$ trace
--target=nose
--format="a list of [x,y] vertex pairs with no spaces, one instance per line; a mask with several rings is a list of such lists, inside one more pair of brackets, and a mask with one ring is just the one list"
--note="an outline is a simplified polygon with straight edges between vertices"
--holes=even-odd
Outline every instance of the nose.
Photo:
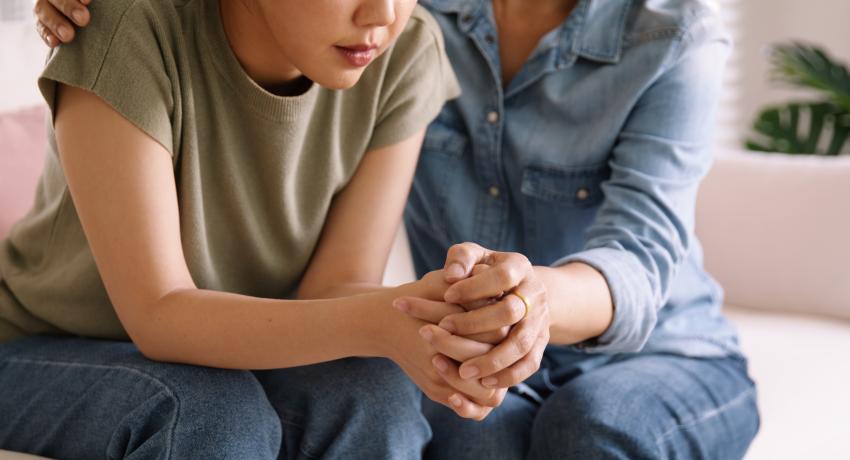
[[363,0],[360,6],[355,13],[354,21],[357,26],[362,27],[382,27],[387,26],[395,22],[396,18],[395,4],[395,0]]

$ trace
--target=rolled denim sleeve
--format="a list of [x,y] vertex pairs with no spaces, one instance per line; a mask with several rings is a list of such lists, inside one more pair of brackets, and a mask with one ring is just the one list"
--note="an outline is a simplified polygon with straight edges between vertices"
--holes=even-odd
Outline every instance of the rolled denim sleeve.
[[689,27],[670,54],[667,63],[639,98],[619,135],[609,160],[611,175],[602,185],[605,198],[593,223],[588,229],[584,250],[558,260],[552,265],[557,266],[580,261],[595,268],[606,278],[615,308],[613,322],[602,335],[584,345],[587,350],[598,352],[635,352],[642,349],[656,325],[658,311],[666,303],[672,283],[692,244],[697,187],[711,165],[711,128],[722,79],[722,71],[731,46],[714,17],[703,19]]

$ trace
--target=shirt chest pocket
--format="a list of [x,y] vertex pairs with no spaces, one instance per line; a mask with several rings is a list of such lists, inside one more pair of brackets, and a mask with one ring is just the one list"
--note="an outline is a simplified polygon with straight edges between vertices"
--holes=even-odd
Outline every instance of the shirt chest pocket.
[[563,256],[582,250],[585,242],[585,231],[593,222],[604,197],[602,185],[610,176],[610,170],[606,163],[597,165],[568,168],[545,165],[528,165],[523,174],[521,188],[524,207],[524,232],[527,246],[537,262],[547,264],[551,263]]
[[437,120],[429,126],[423,144],[422,151],[423,155],[428,154],[438,154],[453,157],[457,157],[464,154],[468,145],[468,139],[454,128]]
[[522,181],[522,191],[525,195],[542,201],[578,207],[591,207],[597,205],[605,198],[600,184],[611,175],[608,166],[603,164],[589,167],[569,168],[556,168],[548,166],[531,165],[526,168]]

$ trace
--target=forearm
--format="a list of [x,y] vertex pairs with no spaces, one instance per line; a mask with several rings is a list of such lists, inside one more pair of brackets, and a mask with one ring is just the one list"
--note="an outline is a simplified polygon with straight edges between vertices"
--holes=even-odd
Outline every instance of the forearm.
[[214,291],[193,289],[177,291],[163,297],[140,318],[146,324],[137,330],[134,340],[146,356],[158,360],[222,368],[253,369],[281,368],[312,364],[352,356],[383,356],[386,347],[382,342],[382,335],[398,312],[389,305],[397,295],[391,290],[330,300],[286,300],[264,299]]
[[328,299],[372,293],[378,291],[383,291],[392,288],[373,282],[352,282],[350,283],[343,283],[328,287],[322,290],[307,290],[303,289],[299,291],[297,295],[299,299]]
[[613,319],[614,309],[608,284],[603,275],[590,266],[582,263],[571,263],[558,267],[534,266],[535,273],[544,283],[546,287],[551,323],[550,329],[551,343],[562,344],[574,344],[600,335],[606,331]]

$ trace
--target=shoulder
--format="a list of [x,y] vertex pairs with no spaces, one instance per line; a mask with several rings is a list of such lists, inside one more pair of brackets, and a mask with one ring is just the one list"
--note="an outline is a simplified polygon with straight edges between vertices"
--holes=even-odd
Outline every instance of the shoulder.
[[139,62],[145,65],[159,65],[162,61],[161,56],[174,47],[174,40],[181,32],[178,8],[184,4],[200,0],[110,0],[92,2],[90,6],[92,19],[90,25],[80,30],[72,43],[64,44],[52,51],[42,76],[59,80],[64,76],[78,81],[67,82],[90,90],[106,61],[116,61],[120,63]]
[[193,0],[109,0],[92,2],[89,7],[93,19],[88,27],[81,30],[81,35],[91,35],[114,34],[121,26],[146,26],[151,27],[165,24],[167,18],[175,16],[179,8]]
[[72,43],[64,44],[53,50],[38,81],[39,89],[50,108],[55,114],[57,90],[60,84],[77,87],[89,91],[107,103],[120,114],[165,146],[171,146],[172,127],[170,118],[175,102],[173,87],[177,78],[167,64],[176,52],[182,28],[177,8],[183,4],[198,0],[98,0],[91,3],[91,24],[80,31]]
[[628,45],[637,45],[643,42],[658,40],[669,40],[675,42],[702,42],[725,37],[720,9],[716,1],[710,0],[642,0],[633,3],[625,28],[624,41]]
[[417,5],[414,9],[404,31],[399,37],[393,47],[405,51],[432,49],[442,50],[444,46],[442,32],[436,20],[424,7]]

